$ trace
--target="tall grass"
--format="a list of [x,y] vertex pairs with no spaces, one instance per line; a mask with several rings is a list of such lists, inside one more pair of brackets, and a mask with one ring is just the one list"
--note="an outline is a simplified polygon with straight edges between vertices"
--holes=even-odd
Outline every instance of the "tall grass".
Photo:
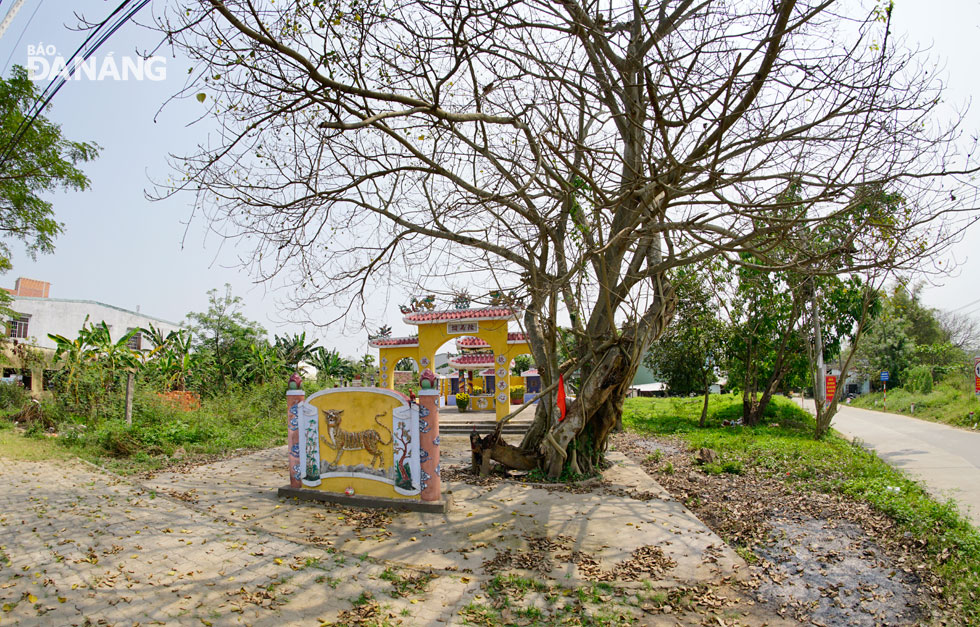
[[176,461],[226,454],[243,449],[257,449],[284,444],[286,435],[285,396],[282,384],[268,384],[244,388],[234,388],[226,394],[204,400],[198,409],[186,411],[152,391],[138,391],[134,399],[132,424],[126,424],[122,399],[97,419],[74,414],[52,401],[46,402],[43,409],[56,419],[58,426],[57,442],[79,456],[122,473],[158,469]]
[[[889,389],[887,393],[887,411],[957,426],[972,428],[980,416],[980,403],[974,393],[974,380],[957,375],[936,384],[930,393],[913,392],[903,388]],[[876,392],[859,397],[853,402],[854,406],[869,409],[884,410],[884,393]],[[975,413],[972,420],[969,415],[971,411]]]

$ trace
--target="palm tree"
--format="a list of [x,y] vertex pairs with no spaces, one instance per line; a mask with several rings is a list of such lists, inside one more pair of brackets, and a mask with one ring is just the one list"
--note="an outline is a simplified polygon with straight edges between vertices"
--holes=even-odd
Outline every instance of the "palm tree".
[[326,383],[329,378],[335,381],[346,381],[353,378],[355,367],[349,359],[340,355],[338,351],[334,350],[327,350],[323,347],[318,347],[313,353],[307,361],[318,370],[317,377],[318,381],[322,384]]
[[316,340],[306,345],[306,334],[304,333],[280,336],[275,335],[274,349],[280,360],[287,366],[290,371],[295,371],[299,363],[310,359],[316,349]]

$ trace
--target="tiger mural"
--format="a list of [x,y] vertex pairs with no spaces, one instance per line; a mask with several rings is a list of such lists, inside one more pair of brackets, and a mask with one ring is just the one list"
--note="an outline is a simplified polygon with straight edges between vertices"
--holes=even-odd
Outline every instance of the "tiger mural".
[[337,451],[337,455],[333,463],[334,466],[338,466],[344,451],[364,450],[372,456],[370,464],[373,469],[379,461],[383,464],[383,455],[379,447],[392,444],[393,440],[391,430],[378,420],[387,414],[382,413],[375,416],[374,420],[379,426],[389,432],[389,440],[385,443],[377,430],[371,429],[354,432],[345,430],[341,428],[343,410],[323,410],[327,427],[327,434],[320,436],[321,441],[327,446]]

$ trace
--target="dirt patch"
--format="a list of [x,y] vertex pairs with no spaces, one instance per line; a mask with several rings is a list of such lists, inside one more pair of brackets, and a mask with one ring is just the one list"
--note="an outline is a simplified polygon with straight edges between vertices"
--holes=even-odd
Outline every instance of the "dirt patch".
[[[892,520],[867,506],[835,495],[796,491],[777,477],[765,476],[748,469],[742,474],[706,474],[695,461],[696,452],[686,450],[683,441],[667,438],[644,438],[630,434],[617,434],[613,445],[636,461],[672,495],[688,507],[732,546],[741,547],[751,563],[751,576],[743,589],[755,601],[773,609],[779,616],[818,625],[842,625],[918,624],[942,615],[939,581],[925,567],[921,547],[900,531]],[[650,458],[651,442],[658,442],[678,452]]]
[[917,577],[897,569],[859,525],[850,522],[821,520],[804,515],[777,514],[771,522],[776,541],[756,547],[756,552],[763,560],[760,566],[767,576],[760,579],[756,590],[759,598],[777,606],[781,615],[790,614],[798,620],[808,620],[816,625],[848,625],[861,626],[911,624],[921,619]]

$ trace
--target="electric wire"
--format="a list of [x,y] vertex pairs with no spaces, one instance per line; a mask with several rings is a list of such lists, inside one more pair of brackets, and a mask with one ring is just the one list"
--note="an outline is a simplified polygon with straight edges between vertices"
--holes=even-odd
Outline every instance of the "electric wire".
[[[97,25],[84,41],[66,61],[66,69],[44,89],[16,130],[8,144],[0,155],[0,171],[4,167],[20,140],[64,85],[74,74],[78,66],[75,61],[80,55],[83,62],[89,58],[116,32],[150,2],[150,0],[123,0],[113,12]],[[123,13],[113,23],[109,24],[119,13]]]
[[5,76],[9,67],[11,60],[33,20],[45,0],[39,0],[34,10],[28,19],[20,33],[5,62],[1,75]]
[[980,303],[980,299],[977,299],[966,304],[949,310],[947,311],[950,313],[956,312],[962,309],[964,309]]

